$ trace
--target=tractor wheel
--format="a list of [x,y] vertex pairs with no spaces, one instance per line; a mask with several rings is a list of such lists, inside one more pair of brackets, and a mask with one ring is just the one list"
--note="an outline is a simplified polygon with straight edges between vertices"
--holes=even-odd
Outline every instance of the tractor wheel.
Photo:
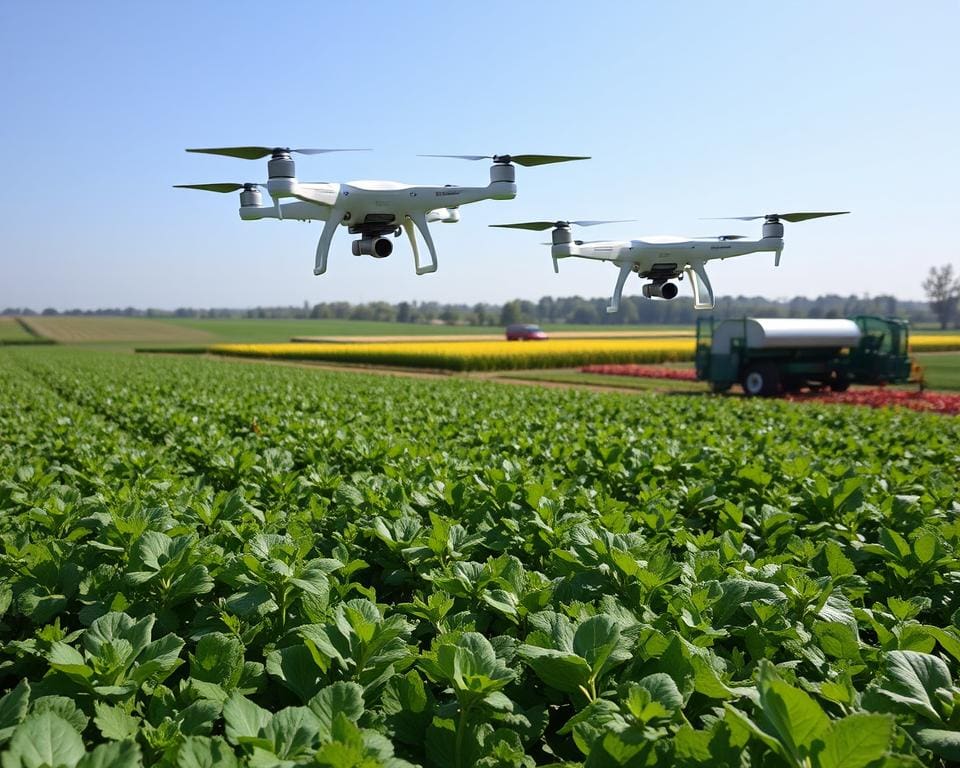
[[743,390],[747,396],[763,396],[767,397],[779,394],[781,388],[779,371],[775,364],[757,364],[747,369],[742,381]]
[[710,385],[711,392],[715,394],[722,394],[726,392],[731,388],[732,384],[731,382],[723,381],[713,381]]
[[844,392],[849,389],[851,382],[849,376],[845,373],[838,372],[835,377],[830,383],[830,389],[834,392]]

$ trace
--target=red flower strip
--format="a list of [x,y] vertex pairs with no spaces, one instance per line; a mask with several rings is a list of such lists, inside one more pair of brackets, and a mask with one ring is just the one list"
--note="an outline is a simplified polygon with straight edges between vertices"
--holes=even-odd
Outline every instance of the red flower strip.
[[581,368],[582,373],[594,373],[608,375],[692,381],[696,381],[696,374],[693,369],[633,364],[599,364],[595,365],[588,365]]

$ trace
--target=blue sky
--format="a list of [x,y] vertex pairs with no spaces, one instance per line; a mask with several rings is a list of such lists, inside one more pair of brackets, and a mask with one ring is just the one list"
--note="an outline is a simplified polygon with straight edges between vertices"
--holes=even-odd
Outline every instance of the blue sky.
[[[852,210],[852,215],[789,225],[782,265],[774,270],[769,253],[714,264],[710,274],[718,294],[798,295],[887,293],[919,300],[929,266],[960,261],[957,244],[960,111],[960,3],[952,2],[574,2],[395,3],[247,2],[6,2],[0,3],[0,44],[6,65],[0,85],[4,183],[0,189],[0,307],[243,306],[327,301],[420,300],[475,302],[562,295],[609,296],[617,274],[614,266],[567,259],[556,276],[539,234],[489,229],[487,224],[545,218],[633,218],[639,221],[583,231],[587,239],[663,234],[758,233],[759,225],[702,221],[703,217],[795,210]],[[177,183],[265,180],[265,163],[186,154],[184,147],[238,144],[374,148],[375,152],[302,158],[297,165],[301,180],[385,179],[426,184],[486,184],[487,164],[415,157],[419,153],[547,153],[592,155],[592,161],[518,170],[518,199],[464,206],[459,225],[434,225],[441,266],[436,274],[416,277],[406,243],[385,260],[353,257],[345,228],[335,238],[326,276],[311,274],[320,224],[239,221],[236,196],[171,189]],[[639,295],[641,280],[633,279],[625,293]]]

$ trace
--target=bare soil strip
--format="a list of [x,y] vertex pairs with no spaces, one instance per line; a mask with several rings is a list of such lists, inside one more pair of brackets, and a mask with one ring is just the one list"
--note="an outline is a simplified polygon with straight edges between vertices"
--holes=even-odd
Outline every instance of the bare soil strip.
[[154,342],[177,343],[207,343],[215,341],[216,337],[208,332],[187,328],[154,319],[115,317],[37,316],[24,318],[25,323],[38,335],[63,343],[104,342]]

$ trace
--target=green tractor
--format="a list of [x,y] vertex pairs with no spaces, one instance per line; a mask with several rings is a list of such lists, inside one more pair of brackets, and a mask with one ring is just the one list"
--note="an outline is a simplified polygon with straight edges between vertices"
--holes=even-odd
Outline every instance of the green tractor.
[[698,379],[707,381],[714,392],[724,392],[739,382],[747,396],[773,396],[807,387],[814,389],[829,387],[835,391],[845,391],[852,383],[873,384],[906,382],[910,377],[911,363],[908,353],[909,326],[905,320],[862,315],[849,319],[740,318],[716,322],[713,317],[697,319],[696,370]]

